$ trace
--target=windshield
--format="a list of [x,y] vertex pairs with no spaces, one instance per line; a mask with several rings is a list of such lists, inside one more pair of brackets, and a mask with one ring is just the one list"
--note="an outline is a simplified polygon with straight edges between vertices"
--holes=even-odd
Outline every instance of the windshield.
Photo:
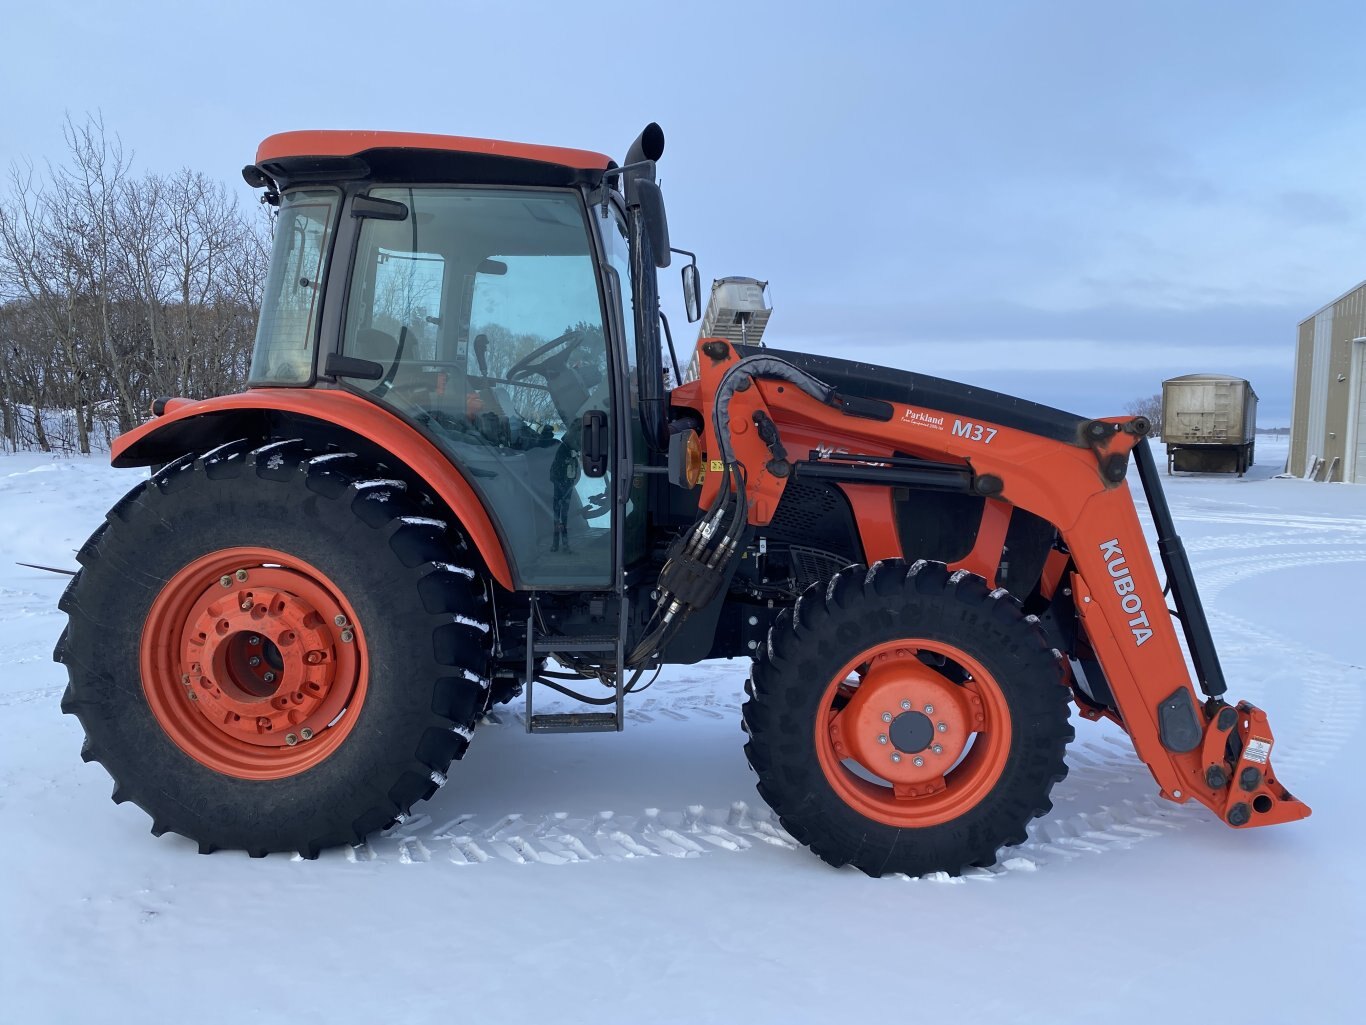
[[276,222],[273,253],[264,292],[251,365],[250,384],[307,384],[311,380],[323,285],[338,196],[333,190],[305,190],[286,193],[282,198]]

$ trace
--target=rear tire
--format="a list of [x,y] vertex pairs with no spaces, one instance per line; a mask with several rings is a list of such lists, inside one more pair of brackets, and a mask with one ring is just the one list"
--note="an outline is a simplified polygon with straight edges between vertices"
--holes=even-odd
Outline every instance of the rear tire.
[[488,700],[489,615],[484,585],[455,529],[430,515],[404,485],[340,452],[321,457],[293,441],[255,447],[239,442],[170,463],[120,501],[77,555],[81,567],[60,602],[70,621],[53,655],[70,674],[62,709],[79,717],[86,734],[82,757],[101,762],[115,780],[114,801],[132,801],[151,815],[153,833],[177,832],[197,842],[201,852],[236,848],[257,856],[291,850],[311,858],[327,847],[355,843],[394,821],[443,783],[451,761],[461,755]]
[[1061,664],[1039,628],[1004,590],[989,590],[982,578],[962,571],[950,574],[943,563],[886,560],[871,568],[853,566],[805,592],[793,610],[781,613],[754,665],[744,709],[747,758],[759,777],[758,790],[792,835],[833,866],[851,864],[868,874],[950,872],[993,864],[1000,847],[1025,841],[1028,821],[1049,811],[1051,786],[1066,776],[1064,749],[1073,736]]

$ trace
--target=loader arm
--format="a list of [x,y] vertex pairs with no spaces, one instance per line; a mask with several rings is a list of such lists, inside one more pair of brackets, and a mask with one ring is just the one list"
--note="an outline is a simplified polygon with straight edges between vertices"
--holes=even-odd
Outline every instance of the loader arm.
[[[1068,665],[1074,695],[1084,717],[1111,717],[1128,733],[1166,798],[1180,804],[1195,798],[1233,826],[1272,824],[1306,817],[1310,810],[1279,783],[1269,759],[1275,741],[1264,712],[1245,702],[1225,703],[1223,677],[1185,555],[1173,530],[1146,438],[1150,425],[1140,416],[1077,421],[1075,436],[1065,441],[985,419],[978,403],[971,418],[949,409],[838,395],[756,373],[734,388],[737,353],[706,343],[717,358],[701,358],[696,392],[709,434],[704,441],[715,472],[718,452],[732,457],[744,479],[750,524],[762,526],[771,519],[789,480],[815,477],[839,483],[854,507],[867,563],[905,556],[890,506],[893,487],[958,491],[983,497],[982,517],[971,552],[950,567],[982,575],[993,587],[1012,510],[1023,509],[1053,524],[1059,536],[1038,588],[1095,654],[1113,697],[1113,708],[1101,708],[1087,696]],[[1130,454],[1136,452],[1176,610],[1170,610],[1126,478]],[[1175,627],[1180,617],[1206,699],[1200,699]],[[722,473],[708,472],[700,501],[705,508],[722,485]],[[725,408],[718,411],[716,393],[729,373]],[[728,447],[714,436],[718,429],[728,432]]]

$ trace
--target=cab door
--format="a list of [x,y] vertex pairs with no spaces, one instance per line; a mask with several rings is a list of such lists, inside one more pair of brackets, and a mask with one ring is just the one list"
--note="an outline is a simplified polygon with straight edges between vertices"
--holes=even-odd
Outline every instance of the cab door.
[[370,189],[369,196],[398,204],[385,219],[366,218],[359,233],[342,342],[343,353],[379,364],[385,371],[370,394],[417,424],[448,453],[480,496],[501,536],[516,583],[522,589],[610,588],[613,580],[614,475],[611,457],[615,417],[608,335],[586,207],[580,193],[564,190],[423,187]]

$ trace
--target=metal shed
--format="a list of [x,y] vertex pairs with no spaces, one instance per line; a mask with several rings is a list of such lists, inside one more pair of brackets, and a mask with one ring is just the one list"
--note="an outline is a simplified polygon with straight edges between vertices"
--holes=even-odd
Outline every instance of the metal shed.
[[1366,483],[1366,281],[1301,321],[1298,334],[1289,469],[1292,474],[1316,480]]

